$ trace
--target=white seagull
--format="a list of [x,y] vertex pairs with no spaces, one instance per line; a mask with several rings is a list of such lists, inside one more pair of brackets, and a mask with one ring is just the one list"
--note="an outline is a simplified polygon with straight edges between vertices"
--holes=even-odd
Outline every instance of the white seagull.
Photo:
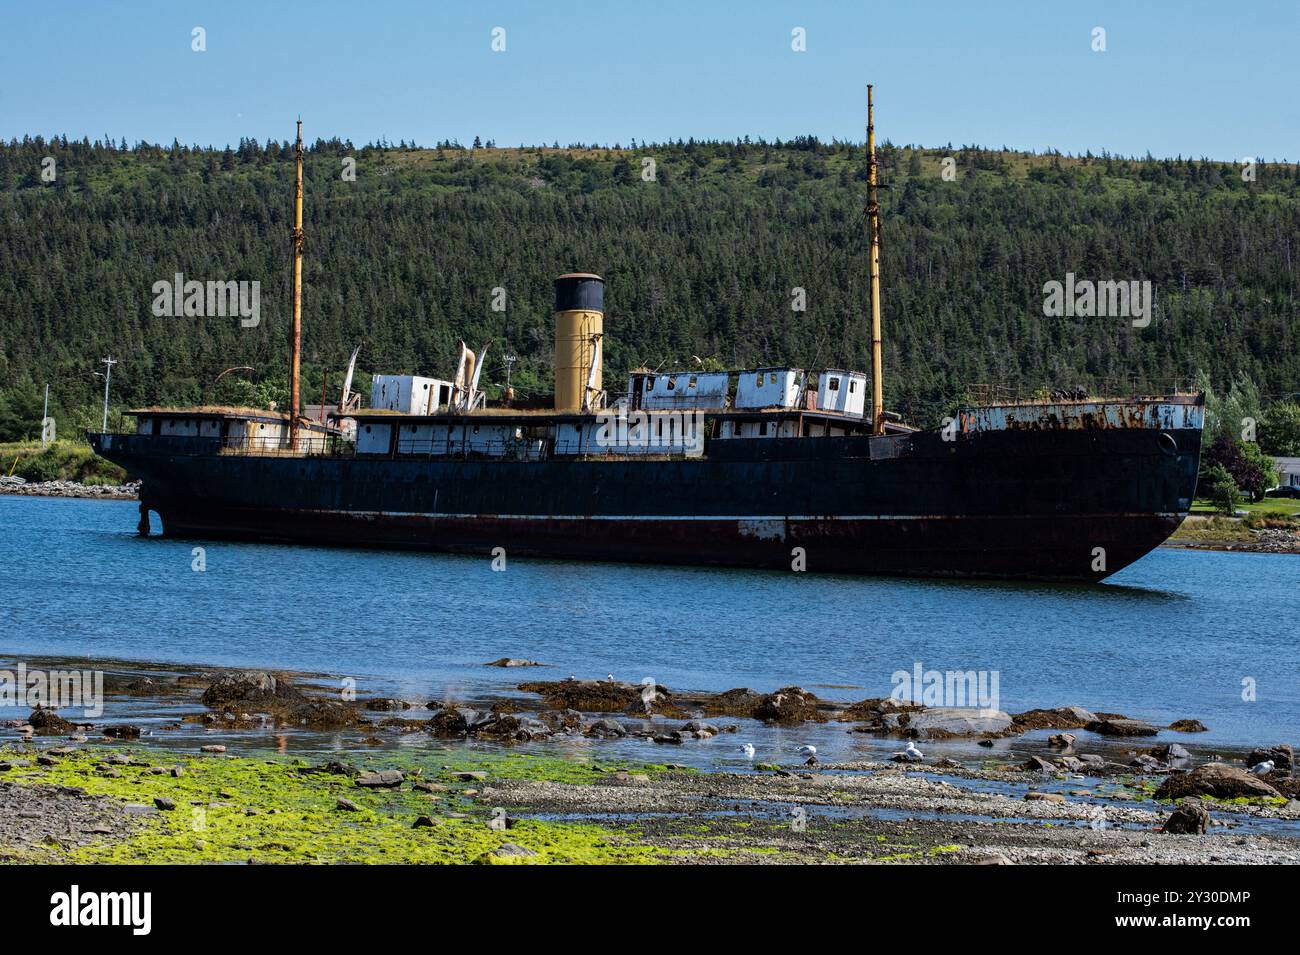
[[799,754],[806,757],[811,757],[816,756],[817,750],[815,746],[809,745],[803,745],[798,749]]
[[1266,776],[1273,771],[1275,764],[1273,760],[1267,760],[1250,768],[1250,772],[1255,775],[1261,777]]
[[906,756],[912,761],[921,761],[923,758],[923,753],[915,747],[914,742],[909,741],[904,751]]
[[755,747],[750,743],[745,743],[740,748],[740,750],[745,757],[751,759],[755,756],[756,752]]

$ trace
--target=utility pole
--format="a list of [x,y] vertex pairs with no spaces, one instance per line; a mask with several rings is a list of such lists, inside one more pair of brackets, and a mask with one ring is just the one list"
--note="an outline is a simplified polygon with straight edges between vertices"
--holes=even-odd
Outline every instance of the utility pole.
[[49,384],[47,383],[45,387],[44,406],[41,428],[42,442],[42,448],[46,447],[47,441],[48,430],[47,423],[49,420],[48,413],[49,391]]
[[109,411],[109,390],[111,378],[111,366],[118,361],[109,357],[101,360],[101,363],[106,364],[106,371],[104,375],[105,381],[102,432],[107,432],[108,417]]
[[514,354],[506,354],[503,358],[507,368],[507,391],[511,390],[511,379],[512,367],[517,358]]

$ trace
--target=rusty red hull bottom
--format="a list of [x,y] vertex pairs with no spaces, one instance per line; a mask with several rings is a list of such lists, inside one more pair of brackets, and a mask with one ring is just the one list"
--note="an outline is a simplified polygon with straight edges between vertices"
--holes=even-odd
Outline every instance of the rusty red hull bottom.
[[750,522],[731,519],[547,519],[374,514],[280,510],[274,511],[235,509],[171,512],[163,517],[165,537],[291,542],[491,555],[500,547],[506,556],[758,568],[839,573],[1075,581],[1098,581],[1133,562],[1167,539],[1181,521],[1181,515],[1133,515],[850,518]]

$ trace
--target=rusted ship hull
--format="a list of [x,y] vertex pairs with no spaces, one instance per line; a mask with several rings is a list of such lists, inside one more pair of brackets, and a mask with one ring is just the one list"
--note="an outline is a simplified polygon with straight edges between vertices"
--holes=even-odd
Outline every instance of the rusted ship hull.
[[962,411],[948,429],[882,436],[713,440],[699,459],[557,458],[535,462],[468,458],[256,455],[223,453],[214,439],[116,435],[92,435],[96,449],[143,480],[141,510],[158,515],[166,536],[303,542],[489,554],[498,547],[511,556],[655,562],[855,573],[1096,581],[1149,553],[1173,532],[1191,507],[1199,459],[1203,410],[1198,397],[1121,402],[1018,405]]

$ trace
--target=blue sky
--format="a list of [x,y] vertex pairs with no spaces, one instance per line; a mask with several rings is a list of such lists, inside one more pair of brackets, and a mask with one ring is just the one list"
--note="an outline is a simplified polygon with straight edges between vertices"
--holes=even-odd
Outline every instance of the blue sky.
[[[360,143],[376,140],[494,139],[501,145],[755,136],[862,139],[866,82],[877,84],[878,134],[899,143],[978,145],[1137,154],[1300,160],[1300,113],[1294,45],[1300,34],[1300,2],[989,2],[835,2],[628,0],[604,2],[438,2],[271,2],[267,0],[20,2],[0,2],[0,137],[41,133],[224,145],[245,137],[289,139],[300,112],[308,138],[337,136]],[[191,51],[191,30],[205,28],[207,52]],[[491,51],[491,30],[505,28],[506,51]],[[791,30],[806,30],[807,51],[791,50]],[[1105,28],[1106,52],[1093,52],[1092,30]]]

